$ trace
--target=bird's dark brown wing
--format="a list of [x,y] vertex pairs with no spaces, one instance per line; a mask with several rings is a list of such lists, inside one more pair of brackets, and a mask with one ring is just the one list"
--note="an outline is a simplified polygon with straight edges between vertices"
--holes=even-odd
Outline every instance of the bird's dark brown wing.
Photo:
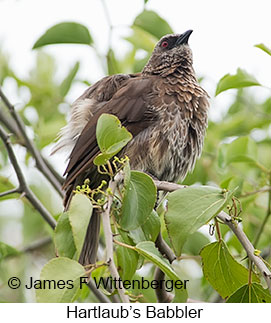
[[[147,101],[149,93],[152,92],[153,81],[152,77],[145,78],[139,75],[137,77],[133,77],[125,81],[122,87],[118,89],[109,101],[103,102],[101,106],[91,118],[85,127],[78,139],[70,156],[69,163],[65,172],[67,175],[64,186],[64,190],[73,183],[78,176],[93,166],[93,160],[99,152],[99,148],[97,144],[96,135],[96,127],[98,119],[102,113],[107,113],[112,114],[118,117],[126,128],[131,132],[134,137],[140,132],[149,126],[154,117],[148,111],[148,106]],[[95,93],[91,93],[93,98]]]

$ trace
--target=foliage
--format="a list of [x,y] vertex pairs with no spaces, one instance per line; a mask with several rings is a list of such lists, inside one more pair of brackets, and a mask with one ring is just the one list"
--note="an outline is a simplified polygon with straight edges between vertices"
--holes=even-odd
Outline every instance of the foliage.
[[[271,302],[271,298],[255,267],[249,267],[244,249],[225,225],[216,223],[220,229],[217,241],[210,244],[212,227],[214,218],[222,209],[241,221],[243,229],[249,238],[261,252],[265,260],[270,262],[270,234],[271,174],[270,133],[271,97],[259,102],[253,92],[256,88],[246,89],[251,86],[261,86],[254,76],[239,68],[235,75],[226,74],[217,84],[216,95],[222,95],[227,89],[238,89],[233,95],[234,101],[220,121],[210,121],[202,156],[192,174],[188,175],[183,184],[194,186],[170,193],[162,199],[154,212],[157,192],[154,182],[148,175],[130,169],[128,159],[118,160],[113,158],[131,139],[131,135],[113,115],[102,115],[98,121],[97,138],[101,153],[95,160],[95,164],[112,177],[112,169],[124,171],[124,181],[115,194],[111,217],[112,230],[115,235],[115,256],[121,278],[130,280],[137,279],[145,271],[145,279],[154,280],[154,267],[159,267],[169,280],[195,280],[194,286],[188,286],[188,291],[175,289],[173,301],[185,302],[188,296],[207,301],[213,301],[218,295],[229,302]],[[69,211],[62,213],[60,198],[43,176],[33,171],[32,159],[23,147],[23,169],[28,172],[27,178],[37,196],[58,221],[54,233],[23,197],[19,202],[22,217],[10,217],[6,211],[0,219],[2,228],[20,224],[22,241],[16,249],[3,242],[0,243],[0,280],[6,285],[9,276],[17,276],[25,280],[32,266],[33,256],[19,252],[24,245],[39,238],[51,236],[55,244],[43,247],[38,255],[40,262],[44,263],[44,257],[48,260],[39,277],[37,271],[33,274],[41,280],[51,279],[74,280],[73,288],[37,291],[36,300],[42,302],[97,301],[90,291],[80,288],[80,278],[86,275],[97,278],[111,276],[105,257],[94,266],[83,267],[77,263],[93,207],[101,207],[112,194],[102,183],[99,192],[103,194],[103,200],[96,202],[86,184],[79,187],[72,201]],[[54,59],[44,51],[38,50],[36,64],[27,79],[20,79],[9,65],[7,56],[0,52],[0,83],[4,85],[7,79],[15,80],[18,90],[27,88],[31,96],[19,113],[28,128],[35,134],[34,141],[39,150],[46,149],[56,136],[59,130],[65,123],[65,114],[61,108],[77,76],[80,65],[77,61],[62,81],[56,81]],[[113,48],[109,46],[106,59],[108,73],[132,73],[140,71],[148,59],[156,41],[163,35],[172,32],[170,25],[155,12],[144,9],[135,19],[125,40],[131,44],[131,48],[124,57],[117,57]],[[38,39],[33,48],[60,43],[77,43],[90,45],[90,50],[95,50],[95,43],[89,30],[79,23],[66,22],[51,27]],[[1,146],[0,161],[0,191],[3,192],[15,186],[9,175],[7,152]],[[160,230],[164,239],[179,259],[171,264],[161,254],[154,244]],[[128,291],[131,298],[143,302],[155,301],[154,295],[147,291],[134,289]],[[0,301],[25,301],[25,294],[18,289],[11,294],[5,286]],[[186,257],[204,271],[201,279],[196,279],[192,272],[185,270]],[[0,209],[14,202],[16,196],[7,195],[1,199]],[[270,48],[260,43],[258,48],[270,55]],[[32,109],[38,117],[32,120],[27,113]],[[19,138],[11,138],[15,147],[21,144]],[[1,112],[9,114],[1,102]],[[0,236],[4,241],[5,231],[1,229]],[[137,53],[144,51],[139,60]],[[100,238],[104,245],[104,232]],[[200,256],[203,263],[196,262]],[[106,295],[111,293],[103,289]]]

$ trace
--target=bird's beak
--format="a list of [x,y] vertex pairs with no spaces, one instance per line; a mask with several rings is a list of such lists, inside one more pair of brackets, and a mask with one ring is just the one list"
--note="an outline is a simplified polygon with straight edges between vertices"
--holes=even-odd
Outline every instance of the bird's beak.
[[185,32],[181,35],[179,37],[176,42],[176,44],[177,46],[183,44],[187,44],[188,42],[188,40],[190,36],[193,31],[194,30],[189,30]]

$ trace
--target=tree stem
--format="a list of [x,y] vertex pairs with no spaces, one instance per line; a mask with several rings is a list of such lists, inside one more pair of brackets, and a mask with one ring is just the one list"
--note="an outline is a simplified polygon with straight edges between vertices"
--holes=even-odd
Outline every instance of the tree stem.
[[113,236],[111,228],[110,217],[111,206],[113,201],[113,196],[117,186],[119,180],[118,177],[119,174],[117,174],[114,180],[110,180],[109,184],[109,188],[113,195],[109,195],[107,204],[103,212],[102,211],[103,226],[105,238],[106,248],[106,253],[107,261],[109,265],[109,269],[113,279],[114,279],[119,282],[120,282],[120,288],[118,288],[118,292],[122,302],[129,303],[129,297],[125,294],[125,290],[123,284],[121,280],[116,266],[114,260],[113,251],[114,253],[113,244]]

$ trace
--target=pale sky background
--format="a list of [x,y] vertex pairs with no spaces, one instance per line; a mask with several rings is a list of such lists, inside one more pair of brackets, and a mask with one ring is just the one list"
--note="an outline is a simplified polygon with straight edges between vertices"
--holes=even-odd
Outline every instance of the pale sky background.
[[[198,76],[205,76],[204,86],[212,98],[211,118],[218,117],[231,101],[231,91],[221,94],[214,99],[215,87],[220,78],[227,73],[234,73],[238,67],[244,68],[247,72],[254,74],[262,84],[271,87],[271,57],[253,46],[262,42],[271,48],[271,0],[229,0],[225,1],[207,0],[191,0],[187,1],[179,0],[150,0],[146,8],[155,11],[168,21],[175,32],[181,33],[188,29],[194,30],[189,42],[194,54],[194,66]],[[74,21],[82,23],[88,27],[99,49],[105,53],[107,48],[109,29],[101,1],[97,0],[0,0],[0,45],[11,55],[11,63],[18,75],[22,76],[27,74],[34,63],[36,52],[31,50],[34,43],[48,28],[57,23],[64,21]],[[81,64],[79,76],[92,82],[96,81],[104,75],[91,48],[83,45],[52,45],[44,49],[53,55],[58,63],[57,75],[62,78],[77,59]],[[105,0],[108,7],[113,25],[118,27],[114,29],[113,40],[113,46],[122,56],[130,45],[121,37],[129,34],[128,26],[132,23],[134,19],[143,9],[143,0]],[[73,88],[68,98],[71,103],[83,92],[84,85]],[[270,90],[253,88],[254,93],[262,97],[270,95]],[[9,88],[4,89],[9,92]]]
[[[231,90],[214,97],[216,85],[220,78],[228,73],[234,74],[238,66],[253,74],[262,84],[271,87],[271,57],[253,45],[263,43],[271,48],[271,0],[229,0],[225,1],[211,0],[149,0],[146,8],[157,12],[168,22],[176,33],[181,33],[189,29],[195,30],[188,41],[194,53],[194,65],[197,75],[206,77],[202,85],[211,96],[211,106],[210,115],[211,119],[219,118],[228,107],[232,99],[232,93],[236,90]],[[36,40],[49,28],[57,23],[65,21],[73,21],[81,23],[87,26],[97,46],[101,52],[106,53],[108,42],[109,28],[102,5],[100,0],[0,0],[0,48],[9,53],[11,65],[19,77],[23,77],[27,75],[34,64],[37,51],[30,50]],[[66,75],[70,67],[79,59],[81,65],[78,77],[94,82],[104,75],[91,48],[83,45],[52,45],[43,49],[54,56],[58,64],[57,74],[60,80]],[[113,40],[113,47],[120,55],[124,55],[129,45],[122,37],[130,34],[127,26],[131,25],[134,19],[143,9],[143,0],[105,0],[108,7],[113,25],[118,27],[114,29]],[[10,221],[2,236],[5,242],[15,246],[21,242],[19,223]],[[17,200],[3,201],[0,206],[0,213],[16,217],[22,214],[22,204]],[[16,95],[14,89],[14,82],[4,82],[4,91],[13,104],[23,104],[24,98]],[[83,91],[85,86],[76,84],[68,96],[68,101],[72,103]],[[252,92],[262,99],[271,95],[271,89],[253,87]],[[63,162],[56,156],[50,158],[54,165],[61,173],[65,167]],[[16,146],[16,154],[23,157],[24,152],[20,152],[21,148]],[[38,173],[31,177],[39,181]],[[15,177],[14,171],[10,169],[10,176]],[[49,157],[49,147],[45,153]],[[60,201],[53,205],[62,205]]]
[[[225,1],[207,0],[191,0],[187,1],[179,0],[149,0],[146,7],[149,10],[154,10],[168,22],[176,33],[181,33],[189,29],[194,29],[189,41],[194,57],[194,65],[197,75],[205,77],[202,85],[210,95],[211,99],[210,119],[214,120],[222,117],[224,112],[229,106],[233,99],[232,94],[237,90],[231,90],[214,97],[216,85],[220,78],[228,73],[235,73],[237,68],[240,67],[251,73],[264,85],[271,87],[271,57],[253,45],[262,43],[271,48],[271,0],[229,0]],[[109,27],[101,0],[0,0],[0,48],[9,53],[11,65],[19,77],[27,76],[31,68],[35,63],[36,51],[31,49],[36,40],[49,28],[57,23],[65,21],[73,21],[81,23],[87,26],[100,52],[105,54],[108,46]],[[104,75],[95,53],[88,45],[61,45],[48,46],[42,49],[54,56],[57,62],[57,77],[62,80],[76,61],[80,61],[80,68],[78,78],[95,82]],[[114,29],[112,45],[119,55],[124,55],[131,45],[122,38],[131,32],[129,28],[136,16],[143,10],[144,0],[104,0],[108,8]],[[16,94],[16,82],[8,79],[4,84],[4,92],[15,106],[23,106],[27,99],[27,90]],[[43,152],[62,174],[65,168],[64,156],[62,161],[59,155],[49,156],[51,151],[52,147],[46,147]],[[67,97],[70,104],[85,90],[86,86],[80,83],[75,83]],[[271,90],[266,88],[254,87],[250,90],[262,100],[271,94]]]

